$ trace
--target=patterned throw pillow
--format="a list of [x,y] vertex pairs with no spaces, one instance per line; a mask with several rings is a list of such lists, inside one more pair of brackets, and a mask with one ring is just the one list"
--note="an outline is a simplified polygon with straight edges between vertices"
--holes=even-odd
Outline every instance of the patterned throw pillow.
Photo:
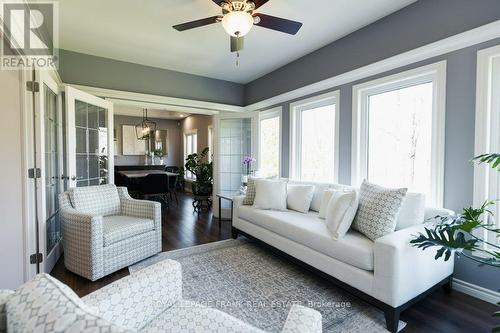
[[406,195],[407,188],[394,189],[390,189],[382,187],[364,180],[361,186],[359,196],[359,207],[352,225],[353,229],[359,231],[373,241],[395,231],[397,217],[403,201]]
[[252,177],[249,177],[248,180],[247,185],[247,189],[245,194],[245,198],[243,200],[242,205],[248,205],[252,206],[254,203],[256,193],[255,182],[256,178]]

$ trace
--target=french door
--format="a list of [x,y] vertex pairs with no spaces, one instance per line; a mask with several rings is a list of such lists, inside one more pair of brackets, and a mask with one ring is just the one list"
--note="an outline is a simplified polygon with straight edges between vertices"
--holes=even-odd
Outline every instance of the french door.
[[114,183],[114,154],[113,131],[113,103],[69,86],[65,86],[65,100],[67,119],[66,133],[67,143],[68,183],[69,187],[81,187]]
[[[222,113],[215,116],[215,125],[214,129],[216,140],[214,155],[215,159],[214,178],[214,194],[221,192],[235,192],[239,191],[242,184],[242,175],[246,172],[242,164],[244,156],[251,156],[256,157],[257,153],[257,142],[258,112],[250,112],[248,113]],[[230,207],[229,203],[223,202],[222,211],[223,217],[226,217]],[[214,212],[218,212],[218,200],[213,200],[215,205]]]
[[35,228],[37,253],[41,254],[41,265],[36,271],[48,272],[53,268],[62,251],[60,244],[61,237],[59,213],[58,196],[64,189],[64,140],[63,136],[64,118],[62,110],[62,101],[58,83],[44,70],[35,70],[35,80],[38,85],[38,93],[34,95],[35,129],[35,156],[37,168],[32,172],[39,174],[32,176],[37,179],[36,192],[36,205],[37,221]]
[[[36,266],[37,272],[50,272],[62,253],[61,238],[61,230],[58,199],[59,194],[72,187],[114,183],[113,172],[113,106],[110,102],[68,86],[62,86],[45,70],[34,70],[34,77],[37,88],[33,93],[34,119],[33,129],[34,135],[34,158],[36,162],[32,177],[35,181],[35,201],[36,221],[29,228],[28,251],[36,254],[31,260]],[[30,276],[36,273],[30,270]]]

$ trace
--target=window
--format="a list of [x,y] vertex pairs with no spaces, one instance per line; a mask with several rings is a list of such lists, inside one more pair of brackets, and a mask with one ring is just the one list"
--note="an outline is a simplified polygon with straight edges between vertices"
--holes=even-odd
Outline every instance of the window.
[[[192,130],[194,131],[185,132],[184,135],[184,159],[186,159],[188,155],[192,154],[197,152],[197,130]],[[194,179],[194,175],[190,172],[186,170],[185,177],[189,179]]]
[[[500,153],[500,134],[498,129],[500,128],[500,46],[490,48],[478,51],[477,77],[476,117],[475,126],[475,156],[487,153]],[[481,206],[486,200],[494,200],[500,198],[500,172],[485,164],[477,165],[474,166],[474,184],[473,203],[475,207]],[[495,206],[489,207],[494,216],[488,216],[490,223],[496,223],[497,227],[500,227],[500,202],[497,201]],[[500,240],[492,233],[482,230],[478,236],[483,238],[493,245],[500,245]]]
[[339,121],[338,110],[339,92],[335,91],[291,104],[291,157],[290,174],[291,178],[300,180],[332,183],[337,181],[338,177],[338,132]]
[[260,112],[259,129],[259,156],[258,160],[259,166],[259,175],[263,177],[279,177],[281,173],[280,171],[281,149],[281,107],[273,110]]
[[359,85],[353,88],[354,113],[353,118],[354,131],[353,135],[352,184],[359,185],[363,179],[388,187],[408,187],[409,191],[425,193],[428,204],[442,206],[444,146],[444,121],[445,63],[442,62]]
[[213,147],[214,149],[214,140],[213,131],[213,127],[214,126],[210,125],[208,127],[208,146],[209,150],[208,161],[211,162],[213,161],[214,152]]

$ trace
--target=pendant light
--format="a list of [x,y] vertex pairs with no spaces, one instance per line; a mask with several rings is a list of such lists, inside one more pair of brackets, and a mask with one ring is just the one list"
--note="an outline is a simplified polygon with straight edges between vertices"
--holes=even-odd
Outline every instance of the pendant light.
[[152,132],[155,133],[156,131],[156,123],[148,119],[147,111],[146,107],[145,109],[144,107],[143,112],[142,122],[140,123],[135,126],[137,138],[139,140],[149,140]]

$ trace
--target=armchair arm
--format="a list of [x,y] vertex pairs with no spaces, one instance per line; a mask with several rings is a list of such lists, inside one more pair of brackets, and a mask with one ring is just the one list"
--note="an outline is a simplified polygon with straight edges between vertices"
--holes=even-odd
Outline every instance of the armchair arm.
[[432,248],[424,251],[411,245],[410,242],[415,236],[424,231],[425,225],[422,224],[400,230],[380,238],[375,241],[374,246],[374,289],[375,297],[392,306],[397,307],[412,299],[423,292],[445,279],[453,273],[454,262],[453,257],[448,261],[434,259],[435,253]]
[[121,326],[129,329],[138,330],[148,323],[174,304],[182,299],[182,273],[180,263],[172,260],[165,260],[145,268],[100,289],[82,298],[84,302],[90,306],[97,308],[99,315],[108,320]]
[[318,311],[302,306],[294,304],[291,309],[289,313],[282,331],[282,333],[322,333],[322,315]]
[[62,233],[62,241],[65,254],[64,259],[65,265],[70,271],[94,281],[103,276],[104,272],[103,245],[103,233],[102,216],[93,216],[89,214],[80,212],[62,203],[60,212]]
[[6,324],[7,319],[6,312],[6,304],[9,298],[13,293],[14,295],[14,291],[10,290],[1,290],[0,288],[0,333],[5,333],[7,328],[7,322]]

